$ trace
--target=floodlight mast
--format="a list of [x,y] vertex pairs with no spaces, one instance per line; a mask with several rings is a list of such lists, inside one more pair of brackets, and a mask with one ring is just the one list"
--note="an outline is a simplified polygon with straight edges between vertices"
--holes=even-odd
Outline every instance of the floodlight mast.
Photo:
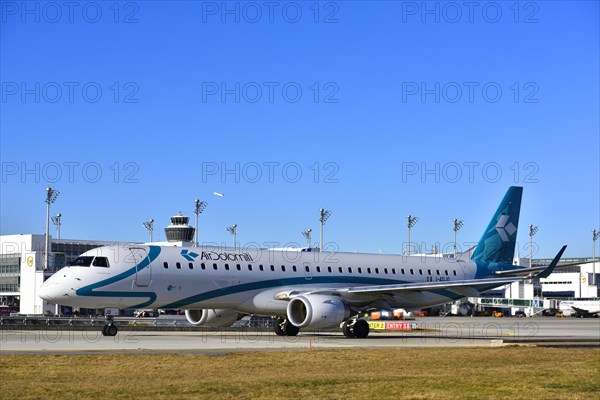
[[198,223],[199,215],[203,212],[207,205],[207,202],[201,201],[198,199],[194,199],[195,205],[195,211],[194,211],[196,216],[195,219],[195,240],[194,245],[196,248],[199,244],[198,239],[198,227],[199,227]]
[[457,231],[461,229],[465,221],[459,220],[455,218],[453,221],[454,229],[453,227],[454,233],[454,258],[456,258],[457,252]]
[[57,216],[51,218],[53,224],[57,226],[57,239],[60,239],[61,220],[62,215],[63,214],[59,213],[55,215]]
[[600,231],[598,231],[594,229],[593,231],[592,229],[592,242],[593,246],[592,250],[593,271],[592,278],[593,283],[591,283],[595,286],[597,285],[596,276],[596,259],[595,255],[596,241],[600,236]]
[[47,207],[46,220],[45,243],[44,270],[48,270],[49,266],[49,258],[50,246],[49,233],[50,211],[50,205],[55,202],[59,194],[59,191],[51,188],[52,187],[47,187],[46,189],[47,195],[46,200]]
[[323,227],[328,218],[331,216],[332,212],[321,207],[320,212],[320,219],[319,217],[320,225],[320,244],[319,251],[323,251]]
[[226,228],[228,233],[230,233],[233,237],[233,247],[236,248],[236,242],[237,226],[238,225],[234,224],[231,226]]
[[530,248],[529,266],[531,269],[532,265],[532,251],[533,253],[532,242],[533,237],[539,230],[539,226],[535,226],[529,223]]
[[306,238],[307,242],[307,248],[310,248],[311,246],[311,234],[312,230],[310,228],[302,232],[302,235]]
[[146,222],[143,223],[143,225],[149,232],[149,242],[152,243],[153,241],[153,225],[154,221],[155,220],[151,219]]
[[408,237],[408,246],[407,255],[411,256],[410,255],[411,249],[411,240],[410,236],[411,232],[411,228],[418,222],[419,218],[415,216],[413,216],[409,214],[407,217]]

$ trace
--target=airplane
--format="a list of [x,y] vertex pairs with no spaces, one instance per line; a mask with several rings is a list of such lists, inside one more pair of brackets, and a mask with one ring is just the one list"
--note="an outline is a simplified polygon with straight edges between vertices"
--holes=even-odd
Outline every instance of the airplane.
[[[281,336],[295,336],[305,327],[314,330],[340,327],[345,337],[364,338],[369,335],[369,326],[363,315],[370,308],[379,308],[412,310],[446,303],[465,297],[479,296],[481,292],[519,280],[548,276],[556,266],[567,246],[562,248],[548,267],[527,268],[513,265],[513,261],[523,187],[509,187],[469,260],[466,252],[453,257],[435,257],[337,252],[329,253],[307,248],[298,251],[208,247],[183,247],[130,244],[99,247],[86,252],[50,277],[40,286],[39,297],[50,302],[68,306],[92,308],[117,307],[123,309],[183,309],[190,324],[208,327],[228,326],[247,314],[277,317],[273,332]],[[103,336],[117,335],[117,328],[109,318],[102,329]]]
[[589,317],[600,316],[600,298],[582,298],[578,299],[572,299],[560,300],[559,306],[559,310],[566,315],[573,315],[577,316],[581,318]]

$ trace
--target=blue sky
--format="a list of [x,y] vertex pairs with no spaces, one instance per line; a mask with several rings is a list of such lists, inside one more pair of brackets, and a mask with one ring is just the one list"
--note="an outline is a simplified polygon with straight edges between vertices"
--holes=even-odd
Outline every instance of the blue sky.
[[155,239],[162,239],[170,216],[180,211],[192,216],[195,197],[210,203],[200,219],[200,236],[205,242],[231,243],[225,227],[236,223],[239,243],[304,243],[300,231],[311,227],[318,242],[318,211],[321,206],[334,211],[325,228],[325,242],[334,242],[340,250],[398,253],[407,239],[406,214],[420,217],[411,238],[425,247],[451,245],[453,217],[465,220],[458,242],[477,242],[509,185],[525,186],[518,240],[521,254],[528,253],[528,223],[541,226],[534,245],[538,257],[552,257],[564,243],[569,245],[566,257],[591,256],[591,230],[600,228],[599,2],[480,2],[470,8],[462,2],[160,2],[79,2],[71,7],[61,2],[2,2],[0,36],[2,189],[0,194],[1,234],[44,232],[44,189],[49,183],[61,193],[51,212],[63,213],[62,238],[134,241],[148,239],[142,221],[155,218]]

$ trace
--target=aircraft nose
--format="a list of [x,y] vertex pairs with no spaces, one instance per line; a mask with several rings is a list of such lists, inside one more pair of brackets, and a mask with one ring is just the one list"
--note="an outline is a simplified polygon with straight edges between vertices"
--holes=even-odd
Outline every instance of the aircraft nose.
[[38,291],[39,297],[47,301],[55,302],[60,296],[59,291],[59,286],[57,282],[52,282],[50,279],[41,285]]

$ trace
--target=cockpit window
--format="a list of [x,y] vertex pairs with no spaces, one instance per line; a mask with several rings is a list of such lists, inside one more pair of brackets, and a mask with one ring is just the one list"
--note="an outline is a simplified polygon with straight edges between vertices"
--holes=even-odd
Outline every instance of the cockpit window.
[[108,259],[105,257],[96,257],[94,260],[92,265],[96,267],[103,267],[107,268],[109,267],[108,263]]
[[89,267],[91,264],[94,257],[90,256],[82,256],[78,257],[69,263],[69,266],[84,267]]

